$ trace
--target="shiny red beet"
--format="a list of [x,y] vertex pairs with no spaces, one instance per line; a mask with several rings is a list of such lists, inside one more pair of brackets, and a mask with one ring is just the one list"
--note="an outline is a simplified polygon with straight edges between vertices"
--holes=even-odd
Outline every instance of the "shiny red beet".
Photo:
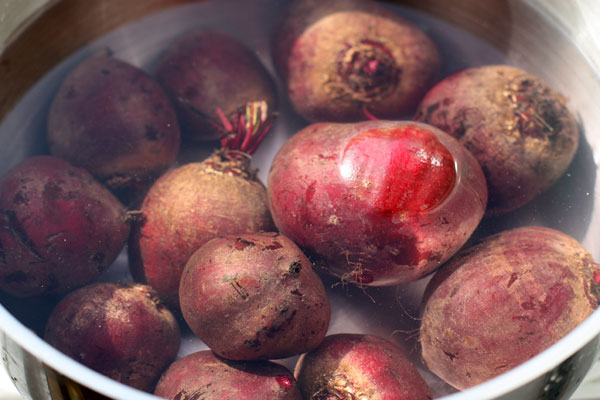
[[432,126],[411,122],[370,121],[352,124],[321,123],[308,126],[290,139],[276,155],[269,174],[268,191],[271,212],[277,228],[301,246],[330,273],[361,284],[374,285],[389,285],[416,280],[438,267],[464,244],[480,221],[486,206],[487,194],[484,176],[475,158],[454,139]]

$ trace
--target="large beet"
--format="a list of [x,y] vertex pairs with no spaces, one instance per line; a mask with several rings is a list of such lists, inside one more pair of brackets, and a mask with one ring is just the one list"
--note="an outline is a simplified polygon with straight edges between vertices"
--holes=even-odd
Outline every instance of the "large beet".
[[487,191],[484,176],[475,159],[455,139],[433,127],[412,122],[370,121],[350,124],[319,123],[308,126],[288,140],[275,157],[268,178],[268,191],[271,210],[277,228],[297,243],[329,272],[346,280],[369,285],[388,285],[415,280],[434,270],[464,244],[480,221],[485,208]]
[[123,247],[129,234],[130,226],[123,206],[107,189],[94,179],[86,170],[72,166],[63,160],[50,156],[37,156],[25,160],[7,173],[0,184],[0,289],[12,295],[22,297],[66,292],[94,280],[111,265]]
[[165,51],[160,60],[156,72],[157,79],[168,92],[177,109],[185,137],[195,140],[215,140],[221,138],[219,108],[229,120],[249,102],[265,102],[269,113],[273,115],[277,107],[276,87],[271,77],[256,55],[235,38],[222,32],[208,29],[199,29],[188,33],[179,38]]
[[280,19],[272,36],[272,52],[275,65],[285,85],[291,101],[297,112],[310,121],[333,121],[346,122],[364,120],[369,112],[379,118],[394,118],[406,116],[413,112],[422,97],[436,79],[440,65],[440,58],[434,43],[417,26],[374,1],[368,0],[297,0],[292,2]]
[[426,289],[420,337],[423,358],[429,369],[457,389],[466,389],[511,369],[539,353],[563,337],[583,321],[597,308],[600,292],[600,266],[594,263],[590,254],[574,239],[558,231],[540,227],[523,227],[496,234],[459,253],[436,273]]
[[127,196],[133,196],[132,191],[143,189],[175,162],[179,151],[180,135],[176,112],[162,87],[151,77],[135,66],[110,56],[109,51],[101,51],[88,58],[71,71],[62,84],[51,105],[48,118],[47,135],[51,153],[89,171],[99,180],[112,189]]

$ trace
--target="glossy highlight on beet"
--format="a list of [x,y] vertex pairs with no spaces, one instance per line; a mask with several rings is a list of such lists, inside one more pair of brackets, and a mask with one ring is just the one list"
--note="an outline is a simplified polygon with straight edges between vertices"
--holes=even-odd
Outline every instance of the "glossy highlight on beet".
[[293,136],[280,150],[273,161],[267,186],[270,209],[277,228],[301,246],[321,268],[343,280],[366,285],[389,285],[416,280],[438,267],[464,244],[481,219],[487,199],[485,180],[481,169],[472,155],[450,136],[426,124],[404,121],[369,121],[350,124],[322,123],[310,125]]

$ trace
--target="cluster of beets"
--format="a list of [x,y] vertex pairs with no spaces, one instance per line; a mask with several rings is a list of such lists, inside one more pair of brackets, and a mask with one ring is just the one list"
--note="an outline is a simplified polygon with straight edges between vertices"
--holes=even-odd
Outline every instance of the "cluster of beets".
[[[521,207],[554,183],[570,164],[578,145],[578,128],[562,97],[536,77],[513,66],[495,65],[467,69],[437,82],[441,61],[434,43],[413,24],[375,2],[364,0],[295,0],[277,22],[273,36],[272,56],[279,80],[296,112],[309,123],[290,137],[274,157],[265,187],[251,166],[251,157],[277,119],[277,83],[253,53],[232,36],[204,28],[179,37],[163,54],[152,76],[102,50],[82,62],[65,78],[49,110],[47,137],[51,154],[32,157],[15,166],[0,182],[0,290],[14,297],[63,295],[46,324],[45,340],[78,361],[118,381],[169,399],[432,399],[429,387],[403,350],[385,338],[351,332],[327,336],[331,309],[320,273],[360,286],[391,286],[418,280],[439,269],[425,290],[419,342],[426,367],[458,390],[467,388],[513,368],[558,340],[593,312],[598,302],[600,269],[578,242],[562,233],[544,227],[522,227],[490,236],[461,251],[485,215],[500,215]],[[133,283],[104,283],[97,281],[126,245]],[[221,143],[205,161],[177,164],[181,138],[190,143]],[[180,327],[183,323],[210,348],[176,360],[180,345]],[[271,360],[299,356],[295,374]]]

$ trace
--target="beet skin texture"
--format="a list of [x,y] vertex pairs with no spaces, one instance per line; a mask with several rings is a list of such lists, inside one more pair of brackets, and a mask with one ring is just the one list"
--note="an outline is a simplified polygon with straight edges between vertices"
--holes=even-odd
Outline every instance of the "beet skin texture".
[[508,65],[491,65],[466,69],[443,80],[430,90],[420,104],[415,120],[436,126],[459,140],[475,157],[481,165],[488,184],[489,200],[486,214],[491,215],[502,214],[519,208],[547,189],[562,176],[571,162],[578,147],[579,135],[577,121],[566,105],[565,99],[537,77],[522,70]]
[[594,263],[590,254],[574,239],[558,231],[542,227],[521,227],[488,237],[468,249],[462,250],[435,274],[425,291],[420,338],[423,359],[430,370],[452,386],[462,390],[504,373],[538,354],[559,340],[587,318],[597,308],[600,292],[600,266]]
[[64,293],[93,281],[110,266],[126,243],[130,230],[130,225],[123,206],[112,193],[98,182],[84,169],[75,167],[63,160],[52,156],[35,156],[22,161],[5,175],[0,183],[0,290],[14,296],[25,297]]
[[287,368],[274,362],[264,361],[245,362],[222,359],[210,351],[206,350],[190,354],[176,361],[164,372],[159,381],[154,392],[156,396],[170,400],[230,400],[303,400],[292,374]]
[[358,399],[381,400],[429,400],[433,398],[427,385],[416,368],[402,350],[389,341],[377,336],[360,334],[336,334],[327,336],[321,345],[315,350],[301,356],[296,366],[295,374],[299,388],[305,399],[317,400],[324,399]]
[[128,247],[131,272],[137,281],[147,283],[156,289],[165,302],[175,310],[179,310],[179,298],[178,293],[181,274],[188,260],[195,251],[210,239],[223,235],[273,230],[273,223],[269,212],[265,187],[256,177],[249,165],[250,159],[245,157],[237,159],[229,157],[226,151],[218,151],[206,160],[183,165],[164,174],[152,186],[143,201],[139,217],[133,225],[133,230]]
[[372,115],[381,119],[395,119],[412,115],[423,95],[434,83],[437,78],[440,66],[440,58],[437,48],[427,35],[411,22],[396,14],[391,10],[372,0],[295,0],[280,17],[272,34],[272,51],[274,63],[294,107],[299,114],[309,121],[352,122],[366,119]]
[[139,68],[111,56],[108,51],[101,51],[82,61],[65,79],[50,106],[47,129],[47,136],[51,153],[89,171],[99,180],[123,198],[136,198],[135,194],[147,188],[151,182],[174,164],[179,153],[180,133],[176,112],[165,91],[155,80]]
[[160,301],[150,287],[138,284],[122,285],[110,283],[96,283],[81,288],[71,293],[59,302],[50,315],[45,332],[45,340],[56,348],[77,361],[113,379],[141,390],[151,391],[165,368],[172,363],[176,356],[180,345],[180,331],[175,317]]
[[155,74],[156,78],[168,92],[177,109],[184,137],[196,141],[219,140],[223,133],[221,126],[221,118],[218,113],[218,108],[230,121],[240,108],[244,108],[249,102],[264,102],[270,116],[274,115],[277,108],[277,93],[275,84],[269,73],[255,54],[234,37],[219,31],[207,29],[199,29],[183,35],[174,41],[161,57]]
[[183,273],[179,290],[182,314],[192,331],[213,351],[221,357],[236,360],[276,359],[290,357],[313,349],[321,343],[328,329],[330,318],[330,305],[322,282],[317,274],[313,271],[311,262],[291,240],[278,233],[254,233],[212,239],[195,252],[188,262]]
[[434,127],[414,122],[386,121],[370,121],[355,123],[318,123],[310,125],[291,137],[274,157],[267,184],[271,212],[278,230],[296,242],[319,267],[345,281],[374,286],[392,285],[416,280],[431,272],[451,256],[465,243],[479,223],[484,213],[487,195],[484,176],[475,159],[453,138]]

